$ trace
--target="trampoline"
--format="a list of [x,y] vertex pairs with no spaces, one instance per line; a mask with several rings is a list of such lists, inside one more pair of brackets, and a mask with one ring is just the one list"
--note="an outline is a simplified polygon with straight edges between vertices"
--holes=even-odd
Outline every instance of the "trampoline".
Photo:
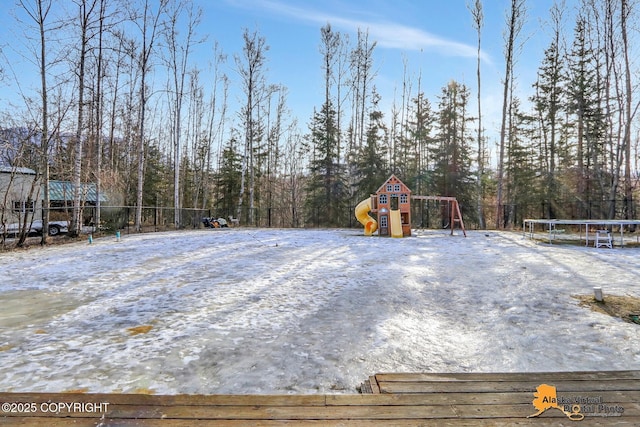
[[598,229],[608,229],[609,227],[618,226],[620,231],[620,246],[624,246],[624,227],[631,225],[640,225],[640,220],[605,220],[583,219],[523,219],[523,233],[524,237],[533,238],[536,224],[546,225],[549,235],[549,243],[551,243],[558,231],[557,225],[577,225],[579,229],[579,233],[580,241],[582,238],[582,230],[584,225],[584,233],[586,242],[585,246],[589,246],[589,227],[595,227]]

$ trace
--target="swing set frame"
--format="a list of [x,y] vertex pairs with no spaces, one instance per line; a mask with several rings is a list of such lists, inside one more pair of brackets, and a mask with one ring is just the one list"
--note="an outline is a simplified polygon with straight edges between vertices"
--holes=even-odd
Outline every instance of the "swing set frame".
[[465,228],[458,202],[455,197],[437,196],[429,196],[411,195],[411,199],[417,200],[428,201],[434,201],[445,202],[448,204],[449,216],[449,223],[451,231],[451,235],[454,235],[455,224],[458,224],[463,233],[465,237],[467,237]]

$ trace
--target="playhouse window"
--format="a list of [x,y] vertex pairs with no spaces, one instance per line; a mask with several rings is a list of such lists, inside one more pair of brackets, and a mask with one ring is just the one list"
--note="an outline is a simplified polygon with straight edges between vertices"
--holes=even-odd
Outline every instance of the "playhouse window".
[[389,184],[388,184],[386,188],[387,190],[387,192],[389,192],[393,191],[393,185]]
[[401,204],[405,204],[408,203],[408,198],[407,194],[401,194],[400,197],[400,202]]
[[392,190],[398,192],[402,189],[401,188],[400,184],[396,184],[394,186],[394,190]]
[[387,195],[385,194],[381,194],[379,197],[379,204],[387,204]]
[[388,226],[387,221],[387,216],[385,215],[380,217],[380,225],[382,228],[386,228]]

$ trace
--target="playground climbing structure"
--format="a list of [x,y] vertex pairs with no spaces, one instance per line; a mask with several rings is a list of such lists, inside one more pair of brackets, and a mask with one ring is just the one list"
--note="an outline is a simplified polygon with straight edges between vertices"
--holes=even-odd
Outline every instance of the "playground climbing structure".
[[377,191],[368,198],[362,201],[356,206],[355,215],[359,222],[365,227],[364,232],[367,236],[373,235],[377,230],[379,236],[403,237],[411,236],[411,199],[426,202],[432,200],[441,202],[446,207],[452,236],[457,225],[466,236],[466,232],[459,205],[455,197],[411,195],[411,190],[399,179],[395,175],[391,175]]

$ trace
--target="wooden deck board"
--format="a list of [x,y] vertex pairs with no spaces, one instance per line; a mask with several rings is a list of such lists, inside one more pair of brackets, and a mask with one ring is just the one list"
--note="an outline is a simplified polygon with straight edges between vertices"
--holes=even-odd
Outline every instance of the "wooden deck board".
[[[239,420],[226,420],[213,422],[209,420],[136,420],[106,419],[101,424],[87,419],[83,420],[49,419],[36,421],[32,419],[14,420],[21,424],[11,424],[29,427],[66,427],[70,426],[85,427],[105,426],[114,427],[211,427],[274,427],[285,426],[308,427],[455,427],[481,426],[510,427],[515,426],[556,427],[610,426],[614,425],[631,426],[639,426],[640,418],[625,418],[613,422],[609,419],[588,419],[579,423],[566,419],[553,418],[539,419],[498,419],[469,421],[465,419],[453,419],[443,420],[439,419],[413,420],[402,419],[390,420],[349,420],[321,421],[311,420],[279,421],[259,420],[250,422]],[[0,418],[0,425],[10,425],[3,423]]]
[[601,380],[636,379],[640,380],[640,371],[579,371],[575,372],[542,372],[520,373],[510,373],[506,374],[502,373],[380,373],[370,377],[385,381],[397,381],[401,382],[408,381],[433,381],[450,382],[461,381],[465,382],[480,381],[490,381],[495,380],[504,382],[523,381],[530,381],[534,382],[543,381],[557,381],[565,379],[576,381],[588,381]]
[[[368,426],[510,426],[559,426],[640,425],[640,371],[574,372],[495,374],[428,373],[390,374],[380,373],[365,379],[371,387],[361,389],[369,394],[305,395],[185,395],[166,396],[110,394],[22,393],[0,393],[0,404],[33,403],[37,411],[29,413],[3,410],[0,414],[0,425],[47,426],[142,426],[196,427],[212,425],[226,427],[249,426],[268,427],[290,425],[306,427],[323,426],[361,427]],[[610,407],[624,408],[616,417],[585,413],[585,419],[577,424],[556,408],[551,408],[536,418],[526,418],[537,411],[532,403],[536,389],[541,383],[556,386],[558,397],[577,397],[595,399]],[[66,403],[99,404],[108,403],[107,412],[75,411],[61,410],[55,413],[40,406]]]
[[[398,406],[423,404],[427,401],[434,405],[449,405],[459,403],[483,405],[514,404],[522,404],[531,405],[534,390],[524,392],[513,392],[463,393],[442,393],[420,394],[415,393],[403,394],[355,395],[335,395],[327,396],[327,405],[338,405],[345,406],[378,404],[379,405],[393,405]],[[580,393],[586,397],[600,396],[604,402],[635,403],[640,402],[640,391],[616,391]]]
[[[511,382],[491,381],[481,382],[477,381],[469,382],[456,382],[448,383],[439,381],[437,382],[393,382],[379,381],[378,383],[381,393],[434,393],[465,392],[469,393],[506,392],[529,391],[533,383],[541,384],[546,381],[526,382]],[[638,384],[640,380],[620,380],[601,382],[595,381],[591,382],[583,381],[566,381],[554,381],[554,385],[566,392],[616,391],[631,391],[638,390]]]

